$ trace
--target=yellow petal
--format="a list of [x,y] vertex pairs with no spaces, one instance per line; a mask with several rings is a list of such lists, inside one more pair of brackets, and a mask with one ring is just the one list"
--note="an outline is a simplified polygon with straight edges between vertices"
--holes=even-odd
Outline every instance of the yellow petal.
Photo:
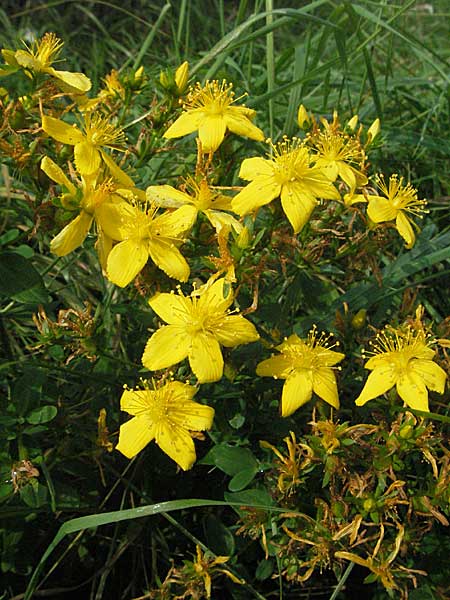
[[409,219],[405,213],[400,210],[397,215],[396,222],[396,227],[401,236],[405,240],[407,249],[411,249],[415,242],[415,235]]
[[139,216],[139,210],[125,202],[120,202],[116,204],[110,203],[103,203],[95,210],[96,218],[107,236],[115,240],[121,241],[128,238],[130,231],[130,226]]
[[159,317],[169,324],[185,324],[191,319],[192,305],[191,299],[175,293],[158,293],[149,300],[149,305]]
[[180,362],[187,357],[191,344],[191,337],[183,329],[173,325],[168,325],[161,328],[154,333],[147,342],[142,358],[142,362],[145,367],[150,370],[158,370],[167,368]]
[[257,141],[264,141],[265,137],[261,129],[260,129],[250,121],[248,117],[244,116],[241,112],[234,110],[235,107],[229,107],[224,114],[224,120],[227,128],[234,133]]
[[350,189],[352,190],[356,189],[357,185],[359,184],[359,186],[367,184],[367,180],[364,176],[363,179],[365,179],[365,183],[358,183],[361,178],[357,179],[357,172],[354,168],[347,164],[343,161],[338,161],[338,169],[339,175],[343,181],[347,184]]
[[232,211],[242,216],[247,214],[264,205],[269,203],[280,195],[281,190],[281,186],[272,175],[266,176],[260,176],[245,187],[232,199]]
[[214,333],[219,343],[226,347],[233,347],[242,344],[253,342],[259,339],[259,335],[254,325],[249,321],[240,315],[227,315],[220,323]]
[[242,162],[239,173],[239,177],[243,179],[251,181],[261,176],[264,177],[269,177],[274,174],[273,162],[269,160],[258,157],[254,157],[252,158],[246,159]]
[[337,409],[339,408],[339,398],[335,374],[332,369],[325,367],[319,367],[313,370],[313,391],[322,399],[332,406]]
[[41,162],[41,168],[48,177],[53,181],[66,188],[72,195],[76,195],[76,188],[68,178],[62,170],[50,157],[44,156]]
[[155,429],[155,440],[161,449],[185,471],[190,469],[195,462],[196,456],[194,443],[189,433],[184,429],[169,422],[160,422]]
[[438,392],[440,394],[444,394],[447,376],[446,372],[438,365],[431,360],[413,359],[410,363],[409,369],[418,375],[422,379],[424,383],[430,390]]
[[287,417],[294,413],[298,408],[310,400],[312,396],[313,383],[312,374],[310,369],[301,369],[296,371],[290,375],[284,384],[282,394],[281,413],[283,417]]
[[124,287],[130,283],[142,269],[145,265],[148,259],[148,252],[146,243],[136,238],[123,241],[113,247],[108,256],[106,269],[108,278],[114,283],[120,287]]
[[377,367],[370,374],[362,391],[359,396],[355,401],[356,405],[361,406],[370,400],[379,397],[393,387],[396,382],[395,371],[389,365]]
[[223,372],[223,359],[221,350],[218,342],[211,334],[203,333],[197,333],[192,340],[192,346],[189,352],[189,362],[192,370],[200,383],[204,383],[217,381],[221,379]]
[[92,224],[93,216],[82,210],[79,215],[61,230],[57,236],[53,238],[50,244],[50,250],[58,256],[65,256],[81,245],[86,237]]
[[221,232],[223,228],[228,228],[228,230],[234,229],[234,230],[238,235],[243,229],[243,225],[236,218],[229,214],[222,211],[214,210],[205,210],[204,213],[207,217],[211,224],[216,230],[217,233]]
[[191,401],[179,402],[171,412],[170,418],[180,426],[192,431],[200,431],[207,430],[211,428],[214,416],[214,408]]
[[66,144],[73,145],[83,142],[85,138],[80,130],[75,126],[71,126],[59,119],[58,119],[44,115],[42,118],[42,129],[49,135],[56,140]]
[[[177,408],[172,410],[178,410],[178,406],[182,406],[186,402],[192,401],[193,398],[198,391],[199,388],[194,386],[177,381],[170,381],[164,386],[170,393],[172,400],[172,407],[176,406]],[[193,427],[188,429],[194,430]],[[196,405],[198,403],[193,403]]]
[[156,217],[151,224],[152,233],[159,236],[169,238],[179,237],[186,233],[192,227],[196,220],[197,216],[197,208],[191,204],[186,204],[173,211],[168,211]]
[[29,69],[36,72],[40,72],[44,66],[40,62],[33,57],[28,51],[22,50],[17,50],[14,55],[15,59],[20,66],[24,68]]
[[190,273],[190,269],[188,264],[180,252],[173,243],[167,241],[162,239],[147,239],[148,252],[153,262],[170,277],[171,277],[183,282],[187,281]]
[[292,372],[292,360],[282,354],[274,356],[259,363],[256,368],[257,375],[262,376],[270,376],[275,378],[286,379]]
[[131,415],[136,416],[148,410],[149,404],[149,400],[151,400],[151,396],[150,396],[153,392],[146,390],[125,390],[121,396],[120,405],[121,410],[126,412]]
[[114,161],[106,152],[100,150],[101,156],[109,171],[114,180],[118,182],[127,188],[134,188],[134,182]]
[[119,438],[119,443],[115,448],[128,458],[132,458],[142,450],[154,437],[154,429],[149,422],[149,419],[144,417],[134,417],[120,427]]
[[334,182],[337,178],[339,173],[338,168],[336,161],[332,161],[328,159],[322,157],[318,157],[315,162],[316,166],[320,168],[321,171],[326,177],[329,181]]
[[150,186],[146,188],[146,197],[148,201],[158,206],[166,208],[177,208],[185,204],[192,204],[193,200],[189,195],[176,189],[169,185],[160,185],[156,186]]
[[398,210],[392,206],[392,203],[388,199],[380,197],[369,196],[369,202],[367,212],[369,217],[373,222],[378,223],[392,220],[396,218]]
[[104,231],[98,225],[97,230],[97,240],[95,246],[99,259],[100,264],[104,272],[106,272],[107,266],[107,261],[109,254],[112,249],[113,245],[113,239],[106,235]]
[[88,176],[95,174],[99,170],[101,163],[101,159],[100,154],[96,147],[89,142],[83,141],[76,144],[74,150],[74,156],[76,169],[81,175]]
[[202,152],[214,152],[220,145],[224,138],[226,130],[226,126],[224,118],[220,115],[206,115],[201,121],[199,125],[199,136],[202,146]]
[[163,137],[169,139],[181,137],[189,134],[197,130],[200,122],[204,115],[203,111],[195,109],[183,113],[169,128],[165,133]]
[[397,392],[402,399],[410,408],[423,411],[429,412],[428,397],[428,392],[424,383],[420,376],[410,370],[402,376],[397,383]]
[[301,230],[308,221],[317,203],[315,199],[310,194],[306,194],[295,182],[283,184],[281,191],[281,204],[286,215],[294,230],[294,234],[300,232]]
[[226,309],[233,303],[234,297],[231,287],[223,277],[216,280],[211,283],[211,279],[203,286],[198,290],[200,297],[198,301],[198,313],[210,313],[215,312],[216,314],[225,313]]
[[74,73],[66,71],[58,71],[51,67],[46,69],[46,72],[58,79],[64,84],[62,87],[63,91],[70,93],[86,93],[91,89],[92,85],[88,77],[82,73]]

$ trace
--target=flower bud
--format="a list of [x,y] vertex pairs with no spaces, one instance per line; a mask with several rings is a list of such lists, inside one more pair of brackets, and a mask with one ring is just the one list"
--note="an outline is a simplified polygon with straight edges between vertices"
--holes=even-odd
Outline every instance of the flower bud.
[[300,128],[303,129],[305,125],[309,125],[311,121],[310,117],[303,104],[302,103],[299,107],[298,111],[297,120]]
[[380,129],[380,119],[378,118],[374,120],[374,121],[369,128],[367,133],[368,143],[371,143],[379,133]]
[[186,88],[189,76],[189,63],[185,60],[177,69],[175,73],[175,83],[177,88],[178,94],[182,95]]
[[356,128],[358,123],[358,115],[354,115],[348,122],[347,125],[347,129],[348,127],[351,131],[355,131]]

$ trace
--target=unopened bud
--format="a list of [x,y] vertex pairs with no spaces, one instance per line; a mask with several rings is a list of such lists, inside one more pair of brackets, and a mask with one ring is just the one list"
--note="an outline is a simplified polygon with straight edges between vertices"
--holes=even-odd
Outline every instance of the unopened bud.
[[250,242],[250,232],[249,230],[245,225],[239,234],[239,235],[237,239],[237,244],[240,249],[244,249],[248,247]]
[[180,95],[185,91],[187,84],[189,76],[189,65],[188,61],[184,61],[177,69],[175,73],[175,82],[177,90]]
[[353,317],[351,321],[352,328],[358,330],[362,329],[364,327],[366,320],[367,311],[364,309],[360,309]]
[[305,125],[309,125],[311,121],[310,117],[303,104],[302,103],[299,107],[298,111],[297,120],[300,128],[303,129]]
[[372,142],[379,133],[380,129],[380,119],[378,118],[374,120],[374,121],[369,128],[367,133],[368,143]]
[[348,122],[346,127],[352,131],[355,131],[356,128],[358,123],[358,115],[354,115]]

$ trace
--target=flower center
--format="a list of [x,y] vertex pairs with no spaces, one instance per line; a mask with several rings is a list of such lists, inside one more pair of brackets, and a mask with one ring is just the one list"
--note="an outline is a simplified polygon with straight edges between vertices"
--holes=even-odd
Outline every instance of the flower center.
[[274,176],[278,184],[282,184],[301,179],[305,177],[309,169],[309,156],[308,151],[300,139],[294,138],[290,140],[286,138],[274,145],[270,142],[272,153],[269,157],[273,163]]
[[203,87],[200,83],[196,83],[195,87],[191,88],[186,100],[183,105],[184,110],[202,109],[210,115],[221,115],[229,105],[235,101],[235,95],[232,89],[232,84],[228,84],[225,80],[220,81],[214,80],[212,81],[207,81]]

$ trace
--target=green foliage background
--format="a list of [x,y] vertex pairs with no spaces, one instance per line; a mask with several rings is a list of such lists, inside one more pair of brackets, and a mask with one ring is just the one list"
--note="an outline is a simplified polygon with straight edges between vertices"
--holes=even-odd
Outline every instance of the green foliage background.
[[[199,464],[184,474],[154,445],[131,461],[97,446],[97,415],[106,407],[108,428],[115,434],[122,419],[118,406],[123,383],[132,386],[144,372],[139,359],[155,319],[139,289],[131,286],[122,291],[103,278],[91,240],[67,258],[52,257],[47,245],[61,224],[46,199],[48,184],[37,169],[45,148],[38,148],[24,172],[3,157],[0,186],[0,311],[2,411],[0,417],[0,548],[4,587],[0,599],[21,597],[39,560],[63,522],[73,518],[177,500],[155,516],[92,528],[99,520],[65,538],[46,563],[39,579],[41,587],[70,598],[137,598],[160,584],[171,565],[193,557],[198,540],[217,555],[231,555],[230,568],[249,582],[243,587],[226,580],[213,598],[331,597],[338,581],[331,571],[301,586],[273,577],[280,565],[267,560],[259,542],[236,535],[236,512],[223,500],[261,504],[273,501],[263,485],[263,473],[270,470],[273,458],[259,448],[261,438],[279,446],[289,431],[307,432],[312,408],[287,420],[276,417],[280,386],[253,376],[260,355],[254,345],[234,351],[229,358],[230,372],[245,364],[239,375],[202,387],[200,396],[216,409],[215,427],[207,442],[198,443]],[[257,124],[272,138],[299,133],[295,115],[300,102],[316,114],[330,116],[335,108],[344,122],[356,113],[367,126],[377,117],[381,119],[383,144],[372,153],[372,171],[404,174],[428,201],[430,211],[414,249],[406,252],[398,239],[371,263],[362,261],[348,274],[356,254],[338,255],[338,243],[331,238],[320,261],[311,260],[312,247],[296,253],[280,242],[278,249],[288,260],[285,272],[275,261],[267,232],[271,223],[263,220],[265,250],[255,249],[254,264],[266,259],[270,269],[262,275],[259,286],[260,306],[253,319],[267,343],[275,331],[281,338],[293,330],[303,334],[313,322],[327,329],[337,329],[336,311],[351,307],[342,336],[347,356],[358,359],[361,340],[347,323],[361,309],[367,310],[368,322],[375,327],[403,320],[420,301],[434,324],[442,324],[450,313],[449,290],[450,227],[448,217],[450,139],[448,5],[444,0],[427,3],[316,0],[310,3],[278,0],[131,2],[84,1],[6,2],[1,3],[0,46],[18,49],[21,40],[53,31],[64,41],[65,68],[87,73],[96,90],[109,70],[143,67],[150,83],[124,114],[127,136],[135,141],[141,133],[144,141],[134,150],[133,175],[138,186],[171,183],[196,165],[192,140],[180,140],[172,152],[161,152],[161,125],[151,108],[160,71],[188,59],[194,80],[225,78],[234,82],[237,92],[249,91],[248,106],[258,111]],[[433,574],[410,598],[439,598],[450,572],[442,557],[448,554],[448,534],[443,525],[425,540],[419,565]],[[86,302],[92,307],[82,332],[39,333],[32,318],[40,306],[55,320],[60,309],[86,310]],[[252,142],[234,138],[221,148],[218,172],[222,185],[237,185],[240,161],[255,152]],[[40,477],[14,495],[11,480],[12,464],[29,458],[40,471]],[[386,593],[380,585],[363,586],[364,573],[356,567],[341,598],[351,598],[363,593],[382,599]],[[355,419],[354,401],[365,375],[347,383],[341,421]],[[448,425],[448,398],[438,398],[439,428],[445,446]],[[1,82],[15,97],[27,92],[27,79],[16,78],[13,92],[8,79]],[[199,508],[180,501],[193,498],[215,500],[219,505]],[[243,307],[251,305],[251,289],[243,287],[238,300]],[[370,408],[359,412],[358,420],[369,419]],[[232,495],[250,487],[248,497]],[[197,265],[204,268],[200,251]]]

